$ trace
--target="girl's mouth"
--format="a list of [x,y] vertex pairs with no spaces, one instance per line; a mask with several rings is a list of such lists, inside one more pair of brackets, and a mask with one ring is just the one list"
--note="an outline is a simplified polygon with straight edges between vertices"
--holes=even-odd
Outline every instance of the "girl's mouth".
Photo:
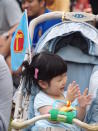
[[64,87],[63,87],[59,90],[64,91]]

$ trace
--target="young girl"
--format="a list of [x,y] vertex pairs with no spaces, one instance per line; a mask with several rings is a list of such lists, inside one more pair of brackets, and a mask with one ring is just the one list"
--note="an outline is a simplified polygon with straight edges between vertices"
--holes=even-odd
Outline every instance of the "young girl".
[[[57,56],[57,55],[44,52],[43,52],[34,56],[30,65],[26,70],[28,69],[28,74],[33,81],[34,84],[38,86],[40,90],[38,94],[36,96],[34,102],[34,106],[35,116],[37,116],[41,114],[45,114],[49,113],[50,109],[52,109],[53,103],[57,100],[62,100],[67,101],[65,100],[70,100],[73,104],[75,106],[79,105],[77,108],[78,111],[77,116],[78,119],[83,120],[84,118],[87,105],[90,103],[91,97],[90,95],[87,95],[87,90],[86,88],[83,94],[83,96],[80,92],[79,87],[74,80],[69,86],[68,85],[67,91],[64,91],[67,79],[67,66],[66,64],[61,57]],[[59,104],[58,103],[57,108],[60,108],[65,105],[63,104]],[[78,101],[77,103],[76,99],[77,97]]]

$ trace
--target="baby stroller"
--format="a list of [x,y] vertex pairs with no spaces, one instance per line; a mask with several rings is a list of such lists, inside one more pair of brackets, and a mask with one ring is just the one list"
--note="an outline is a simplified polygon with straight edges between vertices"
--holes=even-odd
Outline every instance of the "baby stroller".
[[[67,74],[69,78],[67,84],[68,84],[74,80],[79,84],[81,91],[82,93],[86,87],[89,87],[89,92],[93,91],[95,95],[94,99],[95,104],[98,104],[97,99],[97,94],[96,96],[97,89],[93,87],[94,79],[96,75],[97,77],[97,72],[98,66],[97,68],[98,62],[98,31],[92,26],[91,25],[84,22],[82,21],[88,21],[95,20],[97,16],[90,15],[83,13],[65,13],[67,14],[63,15],[63,19],[66,18],[73,21],[65,21],[56,25],[51,28],[43,35],[39,41],[35,50],[35,53],[38,53],[42,51],[47,51],[58,54],[59,55],[66,61],[67,61],[68,67],[68,72]],[[33,124],[38,120],[43,119],[47,119],[52,115],[48,114],[27,120],[27,116],[26,113],[28,108],[29,98],[27,93],[24,95],[22,91],[25,79],[25,78],[21,81],[21,85],[19,89],[14,118],[15,118],[12,122],[12,127],[18,130],[22,130],[21,129]],[[46,14],[39,17],[32,21],[31,21],[29,29],[32,40],[33,38],[34,27],[40,22],[43,22],[44,17],[45,18],[49,19],[54,18],[61,18],[62,16],[62,12],[55,12],[47,14]],[[85,120],[90,124],[87,124],[78,120],[74,118],[72,122],[76,124],[85,129],[93,131],[95,130],[98,131],[98,124],[95,124],[98,120],[92,115],[91,117],[93,117],[93,121],[90,121],[90,119]],[[47,127],[44,131],[57,131],[59,130],[63,131],[65,129],[54,127]],[[66,116],[60,116],[60,115],[57,117],[64,117],[66,120]],[[98,115],[98,111],[97,110],[96,115],[97,116]],[[22,100],[24,96],[24,102]],[[93,125],[89,123],[95,123],[93,124]],[[94,109],[92,108],[93,111],[95,108],[94,106]],[[44,130],[44,126],[42,130]],[[97,108],[98,110],[98,105]]]

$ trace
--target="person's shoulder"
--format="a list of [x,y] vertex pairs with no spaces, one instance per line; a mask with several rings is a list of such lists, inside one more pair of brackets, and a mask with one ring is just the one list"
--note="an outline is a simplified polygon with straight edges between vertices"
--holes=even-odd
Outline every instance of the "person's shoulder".
[[[34,102],[34,107],[37,109],[48,104],[49,102],[49,98],[48,98],[47,94],[43,93],[45,92],[40,91],[35,97]],[[48,100],[48,103],[47,102]]]
[[42,91],[38,91],[40,92],[35,96],[35,100],[38,99],[43,99],[49,96]]
[[44,91],[40,91],[37,95],[34,100],[34,108],[37,109],[38,109],[44,106],[52,106],[54,102],[54,99],[48,96],[49,95],[43,92]]
[[47,104],[47,100],[48,102],[51,101],[52,102],[53,101],[47,94],[42,91],[40,91],[35,97],[34,102],[35,104],[39,103],[43,104]]

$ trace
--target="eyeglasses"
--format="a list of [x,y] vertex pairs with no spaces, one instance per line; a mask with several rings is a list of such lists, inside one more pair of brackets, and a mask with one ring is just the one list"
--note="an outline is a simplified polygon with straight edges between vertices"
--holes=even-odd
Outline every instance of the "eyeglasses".
[[34,0],[21,0],[22,5],[23,4],[27,1],[28,2],[30,3]]

